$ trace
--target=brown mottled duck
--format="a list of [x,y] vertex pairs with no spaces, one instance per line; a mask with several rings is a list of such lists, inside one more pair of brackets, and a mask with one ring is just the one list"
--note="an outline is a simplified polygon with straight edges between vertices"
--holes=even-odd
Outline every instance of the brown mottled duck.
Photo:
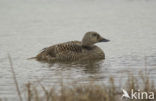
[[96,32],[90,31],[85,34],[82,40],[83,41],[71,41],[54,45],[43,49],[36,57],[33,57],[33,59],[35,59],[39,61],[52,62],[62,62],[77,61],[81,61],[99,59],[105,59],[105,55],[101,48],[100,48],[94,44],[100,42],[108,42],[109,40],[104,38],[101,36]]

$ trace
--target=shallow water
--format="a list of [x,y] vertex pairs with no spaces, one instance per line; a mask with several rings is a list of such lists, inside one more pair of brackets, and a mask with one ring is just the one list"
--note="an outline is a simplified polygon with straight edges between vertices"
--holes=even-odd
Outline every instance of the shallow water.
[[[0,98],[16,98],[15,88],[9,63],[7,54],[11,54],[12,59],[18,82],[21,88],[29,81],[31,82],[42,79],[41,82],[47,86],[56,85],[60,83],[60,79],[63,78],[64,82],[77,81],[80,83],[85,83],[91,80],[93,80],[98,83],[99,82],[107,82],[109,76],[115,77],[117,82],[123,82],[116,78],[127,78],[127,72],[131,72],[137,75],[138,71],[144,70],[146,66],[148,71],[150,71],[151,79],[156,82],[156,35],[156,0],[13,0],[0,0]],[[41,63],[33,60],[27,60],[27,58],[34,56],[39,53],[42,48],[58,43],[73,40],[81,40],[86,31],[96,31],[106,38],[112,41],[108,43],[102,43],[96,44],[103,49],[106,55],[106,59],[98,62],[85,64],[56,64],[50,65],[45,63]]]

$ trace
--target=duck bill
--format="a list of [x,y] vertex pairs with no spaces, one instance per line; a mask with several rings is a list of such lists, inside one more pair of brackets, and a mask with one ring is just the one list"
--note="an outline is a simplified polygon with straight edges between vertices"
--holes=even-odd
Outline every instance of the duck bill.
[[109,42],[110,40],[103,38],[101,38],[99,42]]

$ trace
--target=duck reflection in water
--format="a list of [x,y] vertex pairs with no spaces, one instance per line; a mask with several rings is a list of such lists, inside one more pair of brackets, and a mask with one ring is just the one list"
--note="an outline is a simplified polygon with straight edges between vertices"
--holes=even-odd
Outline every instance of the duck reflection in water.
[[91,61],[86,61],[72,62],[63,62],[55,64],[56,63],[48,63],[48,67],[53,70],[53,67],[55,67],[59,68],[59,71],[61,68],[62,71],[71,70],[73,69],[79,71],[84,71],[82,72],[89,74],[87,73],[91,74],[95,74],[98,73],[103,66],[102,67],[102,63],[105,61],[103,60],[89,60]]

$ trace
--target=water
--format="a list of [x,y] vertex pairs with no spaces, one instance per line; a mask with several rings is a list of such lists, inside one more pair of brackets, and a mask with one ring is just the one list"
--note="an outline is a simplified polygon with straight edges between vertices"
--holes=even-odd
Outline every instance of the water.
[[[156,81],[156,44],[156,1],[154,0],[13,0],[0,0],[0,98],[17,98],[14,82],[13,81],[7,54],[11,54],[12,59],[18,81],[21,88],[29,81],[31,82],[42,79],[41,82],[46,86],[56,85],[60,83],[60,79],[63,78],[64,82],[70,82],[71,80],[85,83],[91,80],[93,80],[98,83],[99,82],[107,82],[109,76],[113,76],[116,78],[126,78],[127,72],[131,72],[137,75],[138,71],[143,70],[147,64],[148,71],[150,71],[152,80]],[[42,48],[58,43],[73,40],[81,40],[86,31],[96,31],[106,38],[112,41],[108,43],[102,43],[96,44],[103,49],[106,55],[106,60],[99,61],[95,63],[89,64],[55,64],[51,66],[45,63],[41,63],[33,60],[27,60],[27,58],[34,56],[39,53]],[[119,79],[115,81],[120,82]]]

